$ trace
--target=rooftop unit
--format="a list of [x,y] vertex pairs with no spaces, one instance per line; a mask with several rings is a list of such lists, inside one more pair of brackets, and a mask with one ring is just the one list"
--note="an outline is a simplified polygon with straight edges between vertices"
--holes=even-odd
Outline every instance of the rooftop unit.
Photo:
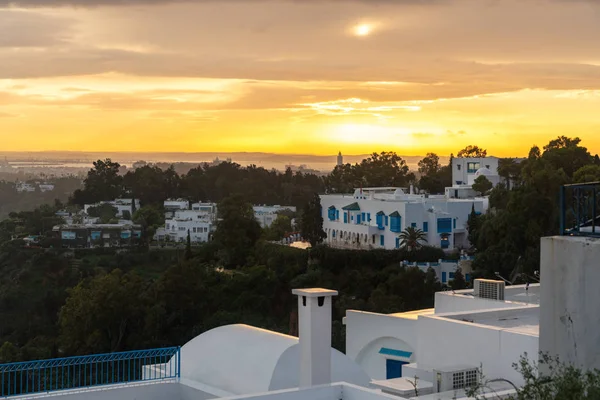
[[497,280],[479,279],[475,279],[474,284],[474,295],[477,297],[494,300],[504,301],[504,296],[505,282]]

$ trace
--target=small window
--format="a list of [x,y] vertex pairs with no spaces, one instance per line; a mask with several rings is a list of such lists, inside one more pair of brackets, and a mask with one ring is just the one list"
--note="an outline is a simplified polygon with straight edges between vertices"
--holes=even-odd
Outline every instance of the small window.
[[417,227],[417,223],[413,222],[412,224],[411,222],[411,227],[416,228]]
[[458,171],[459,170],[461,170],[461,166],[459,163],[457,166]]
[[428,222],[423,222],[423,232],[427,233],[428,231]]

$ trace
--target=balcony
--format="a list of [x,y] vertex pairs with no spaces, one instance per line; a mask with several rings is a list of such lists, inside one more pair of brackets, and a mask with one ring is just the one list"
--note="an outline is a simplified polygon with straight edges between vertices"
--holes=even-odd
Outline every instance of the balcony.
[[[174,380],[180,378],[180,347],[175,347],[166,348],[112,353],[12,363],[6,364],[0,364],[0,398],[10,398],[18,396],[47,394],[53,392],[96,387],[154,381],[152,382]],[[161,364],[164,368],[146,371],[147,366]]]
[[566,185],[561,188],[560,203],[560,235],[577,236],[600,237],[600,182]]

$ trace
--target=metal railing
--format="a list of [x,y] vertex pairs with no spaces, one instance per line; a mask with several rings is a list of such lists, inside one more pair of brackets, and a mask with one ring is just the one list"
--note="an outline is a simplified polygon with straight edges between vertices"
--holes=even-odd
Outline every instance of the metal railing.
[[574,236],[587,236],[600,237],[600,182],[595,182],[591,183],[566,185],[562,186],[560,194],[560,234]]
[[181,362],[180,347],[153,349],[112,353],[12,363],[0,364],[0,398],[73,389],[146,381],[154,381],[179,378]]

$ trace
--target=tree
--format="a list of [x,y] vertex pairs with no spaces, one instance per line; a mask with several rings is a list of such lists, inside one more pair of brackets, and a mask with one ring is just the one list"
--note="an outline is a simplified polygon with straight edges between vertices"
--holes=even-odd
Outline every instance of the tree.
[[78,190],[74,193],[72,201],[76,204],[83,205],[86,203],[110,200],[120,197],[123,193],[123,178],[119,173],[120,163],[112,162],[110,158],[105,160],[99,160],[93,163],[94,167],[88,173],[87,177],[84,181],[84,190]]
[[422,174],[418,184],[419,188],[429,193],[444,193],[445,187],[452,186],[451,169],[451,164],[448,166],[441,166],[439,162],[439,157],[433,153],[428,153],[426,157],[419,161],[419,172]]
[[483,158],[487,156],[487,150],[486,150],[477,146],[469,145],[463,149],[458,152],[457,157],[462,158]]
[[455,272],[454,273],[454,277],[452,281],[450,281],[450,287],[454,290],[459,290],[467,288],[467,283],[463,274],[461,268],[457,268]]
[[468,235],[468,239],[472,246],[475,246],[478,240],[479,229],[481,228],[481,222],[482,216],[477,214],[475,210],[474,204],[473,203],[471,212],[468,218],[467,225]]
[[124,274],[120,269],[115,269],[111,273],[99,276],[88,282],[83,280],[69,292],[69,296],[59,314],[60,340],[66,353],[71,354],[84,354],[120,351],[130,347],[136,340],[133,334],[141,331],[144,318],[144,301],[141,295],[145,291],[142,280],[134,273]]
[[573,182],[575,183],[596,182],[600,181],[600,165],[594,164],[589,164],[580,168],[574,173],[573,178]]
[[303,209],[300,224],[300,229],[302,237],[310,242],[313,247],[320,243],[326,238],[326,233],[322,230],[323,222],[320,198],[318,194],[314,193],[312,200],[307,203]]
[[439,161],[439,157],[434,153],[428,153],[423,159],[419,161],[418,166],[418,170],[420,174],[427,175],[433,175],[438,173],[441,168]]
[[400,247],[413,251],[421,247],[423,242],[427,242],[427,234],[418,228],[412,227],[407,227],[404,231],[399,234],[400,243]]
[[185,254],[185,258],[186,260],[190,260],[193,256],[191,246],[191,238],[190,231],[188,228],[187,234],[186,247]]
[[499,160],[498,173],[499,176],[505,179],[506,183],[506,188],[510,189],[511,185],[511,182],[515,180],[519,176],[520,172],[520,165],[512,158],[505,158]]
[[240,195],[233,195],[228,197],[218,204],[218,216],[219,220],[214,235],[214,241],[220,248],[221,260],[225,266],[230,267],[241,266],[245,264],[247,258],[250,254],[261,235],[261,227],[255,218],[252,205],[246,202],[244,198]]
[[147,238],[148,239],[153,238],[156,231],[159,227],[165,225],[165,218],[164,214],[154,207],[149,205],[142,207],[135,212],[132,219],[134,223],[141,225],[144,229],[143,231]]
[[88,208],[87,214],[92,217],[99,218],[100,223],[105,224],[116,218],[118,212],[117,208],[108,203],[102,203],[102,204]]
[[593,158],[585,147],[580,146],[581,139],[577,138],[572,139],[564,136],[557,137],[557,139],[550,141],[548,145],[544,146],[544,151],[542,155],[543,159],[548,162],[556,169],[562,169],[567,176],[567,177],[572,178],[575,172],[586,165],[593,163]]
[[480,176],[476,178],[472,186],[472,189],[480,193],[481,196],[484,196],[491,188],[492,190],[493,185],[484,175],[480,175]]
[[264,235],[266,240],[281,240],[286,233],[292,232],[292,227],[291,220],[288,216],[280,214],[273,222],[270,227],[264,229]]

